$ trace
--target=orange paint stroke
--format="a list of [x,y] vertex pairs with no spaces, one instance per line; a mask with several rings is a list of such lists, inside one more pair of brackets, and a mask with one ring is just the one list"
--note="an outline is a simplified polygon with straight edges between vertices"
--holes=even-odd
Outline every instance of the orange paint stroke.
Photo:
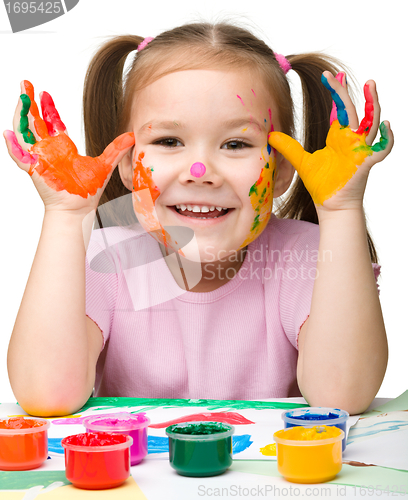
[[138,156],[134,161],[133,176],[133,190],[132,197],[133,207],[138,219],[146,231],[150,233],[162,244],[167,248],[169,247],[183,256],[185,256],[178,244],[173,239],[169,232],[165,230],[159,221],[155,208],[155,203],[160,194],[160,190],[153,181],[151,169],[147,168],[143,165],[144,152],[140,152]]

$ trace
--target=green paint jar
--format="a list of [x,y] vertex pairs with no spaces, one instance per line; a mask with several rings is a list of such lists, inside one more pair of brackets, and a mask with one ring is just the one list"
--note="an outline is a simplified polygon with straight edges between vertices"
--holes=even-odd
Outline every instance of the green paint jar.
[[235,429],[232,425],[216,422],[187,422],[172,425],[166,428],[166,433],[169,438],[169,456],[170,464],[180,475],[196,477],[201,477],[218,475],[223,473],[232,465],[232,435]]

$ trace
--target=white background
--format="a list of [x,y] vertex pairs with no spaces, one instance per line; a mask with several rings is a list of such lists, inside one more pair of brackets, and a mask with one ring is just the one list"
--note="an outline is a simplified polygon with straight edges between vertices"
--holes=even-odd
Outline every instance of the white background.
[[[405,215],[406,186],[408,181],[406,152],[407,114],[406,92],[407,78],[406,50],[408,46],[405,6],[399,0],[360,2],[353,0],[332,1],[322,0],[254,0],[250,2],[241,0],[157,0],[146,2],[131,0],[80,0],[79,4],[67,14],[51,22],[21,33],[12,34],[4,6],[0,5],[0,52],[1,56],[0,101],[0,130],[10,129],[19,93],[19,82],[25,78],[34,83],[37,92],[47,90],[53,97],[72,138],[84,155],[81,109],[82,87],[87,65],[96,48],[109,36],[129,33],[144,36],[154,36],[167,29],[192,21],[233,19],[252,29],[277,52],[285,54],[322,50],[340,59],[353,70],[353,74],[361,87],[368,78],[376,79],[384,119],[390,120],[397,141],[391,156],[373,169],[369,179],[365,200],[366,212],[382,265],[381,299],[388,335],[390,352],[388,370],[378,396],[395,397],[407,389],[408,322],[406,318],[408,273],[405,257],[407,241]],[[7,347],[39,238],[43,215],[43,205],[28,175],[19,169],[8,156],[5,145],[0,144],[1,275],[0,384],[0,401],[15,401],[8,380],[6,366]],[[361,91],[358,100],[360,115],[363,108]],[[291,77],[296,87],[296,77]]]

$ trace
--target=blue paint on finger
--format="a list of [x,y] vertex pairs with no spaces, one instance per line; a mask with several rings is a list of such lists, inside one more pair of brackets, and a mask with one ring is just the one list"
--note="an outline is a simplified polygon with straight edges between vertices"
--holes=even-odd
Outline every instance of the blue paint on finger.
[[327,78],[322,74],[321,79],[324,86],[331,92],[332,98],[336,105],[337,109],[337,117],[340,124],[342,127],[348,126],[349,122],[348,115],[344,104],[342,100],[338,94],[331,86],[328,82]]

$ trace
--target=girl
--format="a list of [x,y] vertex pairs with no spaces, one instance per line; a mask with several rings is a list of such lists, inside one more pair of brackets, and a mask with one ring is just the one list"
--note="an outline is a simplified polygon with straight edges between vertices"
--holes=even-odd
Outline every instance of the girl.
[[[372,147],[380,121],[380,109],[373,80],[365,85],[366,111],[361,125],[349,96],[345,76],[331,59],[315,54],[281,57],[246,30],[225,23],[185,25],[149,39],[133,36],[118,37],[103,45],[90,64],[84,90],[84,115],[88,158],[79,156],[48,94],[41,94],[42,119],[36,106],[32,85],[25,80],[12,131],[4,133],[13,161],[30,174],[46,206],[40,241],[9,346],[8,365],[11,384],[18,401],[27,412],[37,415],[62,415],[78,410],[95,389],[95,395],[178,398],[253,399],[303,395],[310,405],[338,407],[355,414],[366,410],[380,387],[387,365],[387,343],[374,274],[378,274],[375,251],[367,234],[362,199],[370,168],[389,154],[394,140],[388,123],[381,124],[381,140]],[[295,70],[301,78],[304,97],[304,149],[294,139],[293,105],[286,73]],[[278,217],[272,214],[272,200],[287,192],[296,169],[299,175]],[[127,75],[122,76],[126,57],[137,50]],[[96,207],[99,230],[94,231],[86,254]]]

